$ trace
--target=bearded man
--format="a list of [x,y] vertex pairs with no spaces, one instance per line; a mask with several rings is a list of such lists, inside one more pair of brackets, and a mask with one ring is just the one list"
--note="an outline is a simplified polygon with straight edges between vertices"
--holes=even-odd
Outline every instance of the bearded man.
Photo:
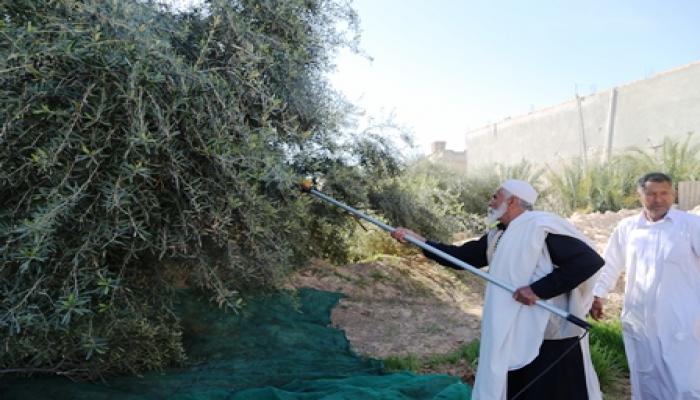
[[[488,220],[497,225],[480,238],[459,246],[428,241],[420,235],[406,228],[397,228],[391,235],[402,243],[408,235],[476,267],[489,266],[489,273],[502,282],[518,288],[512,295],[504,289],[489,283],[485,294],[478,367],[472,399],[517,399],[601,399],[598,381],[590,359],[587,337],[581,338],[584,330],[542,308],[531,306],[539,299],[544,299],[579,318],[584,318],[593,300],[592,292],[594,276],[604,263],[583,235],[569,222],[553,214],[532,210],[538,195],[534,188],[524,180],[507,180],[497,189],[488,205]],[[460,268],[424,250],[425,256],[449,267]]]

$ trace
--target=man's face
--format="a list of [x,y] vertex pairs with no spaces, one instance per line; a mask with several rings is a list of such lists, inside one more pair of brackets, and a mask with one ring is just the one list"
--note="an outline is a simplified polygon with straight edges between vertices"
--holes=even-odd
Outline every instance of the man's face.
[[493,194],[490,201],[489,200],[488,207],[491,208],[498,208],[502,202],[503,202],[505,197],[501,188],[498,188]]
[[643,189],[639,189],[640,201],[644,208],[646,217],[652,221],[657,221],[664,217],[673,204],[675,198],[675,194],[672,185],[668,182],[646,182]]
[[506,212],[508,207],[507,200],[501,188],[499,188],[493,195],[488,205],[487,216],[487,223],[490,224],[500,221],[500,220]]

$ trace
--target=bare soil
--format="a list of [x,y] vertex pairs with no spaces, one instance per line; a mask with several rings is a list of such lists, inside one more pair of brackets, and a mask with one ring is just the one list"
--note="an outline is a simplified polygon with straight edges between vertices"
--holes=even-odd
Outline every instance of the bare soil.
[[[344,293],[344,297],[332,313],[332,324],[345,332],[353,348],[360,354],[375,358],[406,355],[421,357],[452,352],[479,337],[483,295],[485,285],[482,280],[466,271],[456,271],[439,265],[418,254],[404,257],[386,256],[363,263],[334,266],[318,259],[297,274],[290,283],[294,287],[307,287]],[[624,210],[617,213],[575,214],[569,220],[591,239],[601,254],[613,229],[622,218],[639,212],[639,210]],[[439,370],[425,371],[432,373],[444,373],[460,377],[467,383],[473,384],[474,371],[465,362],[454,365],[441,366]],[[616,289],[610,296],[607,305],[607,318],[617,317],[621,308],[624,279],[620,279]],[[621,382],[605,397],[609,399],[629,398],[629,384]]]

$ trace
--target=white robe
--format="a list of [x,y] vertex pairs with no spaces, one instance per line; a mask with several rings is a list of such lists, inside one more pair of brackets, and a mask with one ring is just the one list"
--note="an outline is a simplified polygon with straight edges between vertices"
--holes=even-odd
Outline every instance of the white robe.
[[627,218],[620,222],[610,239],[605,254],[606,264],[594,289],[595,296],[604,297],[614,286],[622,270],[626,269],[625,300],[621,318],[632,387],[632,398],[640,400],[679,400],[700,399],[700,217],[677,210],[671,209],[663,219],[656,222],[648,222],[643,214]]
[[[538,354],[551,313],[539,306],[526,306],[514,300],[510,292],[489,283],[485,294],[479,362],[472,400],[496,400],[507,399],[507,371],[520,368],[532,362]],[[489,267],[489,273],[500,281],[516,288],[528,285],[550,273],[554,269],[544,241],[548,233],[563,234],[588,242],[586,238],[567,221],[550,213],[533,211],[523,213],[511,222],[501,237]],[[595,278],[591,277],[570,293],[571,305],[575,305],[576,311],[568,310],[580,318],[584,317],[592,302],[592,288]],[[584,339],[581,343],[589,400],[599,400],[601,396],[597,378],[591,362],[588,341]]]

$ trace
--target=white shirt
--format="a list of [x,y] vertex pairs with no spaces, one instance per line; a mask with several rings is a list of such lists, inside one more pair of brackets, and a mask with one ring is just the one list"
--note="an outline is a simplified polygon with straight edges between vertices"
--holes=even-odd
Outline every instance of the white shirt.
[[653,222],[647,220],[643,214],[626,218],[620,222],[609,240],[604,256],[606,264],[602,269],[593,291],[594,295],[604,298],[614,286],[622,271],[626,269],[625,299],[621,318],[624,332],[625,346],[630,366],[633,399],[657,399],[661,400],[700,399],[700,217],[677,210],[671,209],[663,219]]

